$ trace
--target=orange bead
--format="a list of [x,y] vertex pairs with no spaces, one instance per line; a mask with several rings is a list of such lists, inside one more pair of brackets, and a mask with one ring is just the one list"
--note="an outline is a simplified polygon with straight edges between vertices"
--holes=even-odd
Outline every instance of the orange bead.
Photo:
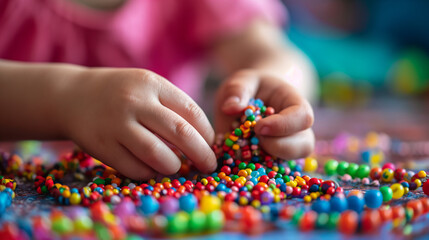
[[224,179],[226,175],[224,172],[220,172],[218,175],[218,176],[220,179]]
[[165,189],[168,189],[172,187],[172,186],[171,182],[164,182],[163,185]]
[[250,128],[251,126],[251,122],[249,121],[245,121],[244,124],[245,129],[246,128]]
[[424,211],[424,207],[421,201],[419,200],[412,200],[408,202],[407,202],[406,206],[412,209],[413,211],[413,219],[414,219],[421,215]]
[[392,218],[395,219],[403,219],[405,216],[405,211],[403,207],[401,206],[395,206],[393,207],[392,208]]
[[285,206],[280,210],[279,215],[281,218],[287,220],[291,219],[296,210],[295,206],[287,205]]
[[240,212],[241,214],[241,224],[243,229],[251,229],[261,224],[262,220],[262,215],[260,211],[256,210],[253,207],[249,206],[245,206],[247,207],[243,207]]
[[382,223],[383,222],[387,222],[391,220],[392,220],[393,214],[392,209],[389,207],[383,207],[379,209],[379,211]]
[[227,202],[223,203],[221,208],[223,212],[225,217],[227,220],[231,220],[234,219],[239,210],[237,203],[229,201]]
[[424,213],[428,213],[429,211],[429,198],[421,198],[420,201],[422,202],[423,210]]
[[351,234],[355,233],[358,225],[358,215],[356,212],[349,210],[347,210],[340,215],[340,218],[338,222],[338,229],[341,233],[346,234]]

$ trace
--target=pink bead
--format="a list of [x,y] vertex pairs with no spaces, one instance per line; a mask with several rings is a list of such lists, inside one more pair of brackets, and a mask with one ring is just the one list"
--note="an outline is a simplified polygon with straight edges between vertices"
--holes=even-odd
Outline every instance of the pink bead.
[[396,169],[396,168],[394,164],[389,162],[390,163],[385,163],[382,168],[383,169],[388,168],[393,170],[394,172]]
[[293,191],[293,188],[291,186],[287,186],[286,189],[286,194],[290,195]]
[[352,180],[352,179],[350,175],[348,174],[344,174],[341,179],[343,181],[347,181],[345,182],[350,181]]
[[370,181],[368,178],[363,178],[362,180],[362,184],[367,185],[369,185]]

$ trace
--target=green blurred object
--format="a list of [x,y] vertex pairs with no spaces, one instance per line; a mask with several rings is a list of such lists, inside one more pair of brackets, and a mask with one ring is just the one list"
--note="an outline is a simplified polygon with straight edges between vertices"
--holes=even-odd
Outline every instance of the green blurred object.
[[427,92],[429,87],[429,59],[428,55],[424,52],[418,49],[408,49],[403,52],[393,65],[391,69],[390,76],[390,85],[394,92],[400,94],[404,95],[421,94]]

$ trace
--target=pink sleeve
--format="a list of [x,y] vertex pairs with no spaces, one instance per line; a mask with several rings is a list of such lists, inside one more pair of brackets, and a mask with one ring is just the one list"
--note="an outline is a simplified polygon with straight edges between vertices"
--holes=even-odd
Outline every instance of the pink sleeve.
[[262,19],[277,25],[282,25],[286,23],[287,17],[287,11],[283,4],[277,0],[202,0],[198,1],[190,1],[192,10],[190,13],[194,15],[191,30],[188,37],[194,42],[206,44],[217,38],[242,30],[255,19]]

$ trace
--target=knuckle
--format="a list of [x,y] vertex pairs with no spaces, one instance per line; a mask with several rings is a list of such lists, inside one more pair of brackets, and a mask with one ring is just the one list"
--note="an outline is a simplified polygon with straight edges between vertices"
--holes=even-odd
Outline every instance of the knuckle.
[[151,159],[157,159],[160,151],[162,150],[161,145],[162,144],[158,141],[154,141],[149,145],[148,145],[146,150],[147,154],[146,156]]
[[310,104],[305,104],[304,107],[304,123],[305,129],[312,127],[312,126],[314,122],[314,115],[311,106],[308,105]]
[[190,117],[197,120],[204,118],[204,113],[199,106],[194,103],[188,103],[185,108],[185,114]]
[[184,121],[179,121],[175,124],[175,128],[174,128],[176,136],[177,136],[181,139],[190,139],[194,137],[194,131],[191,125],[188,123]]

